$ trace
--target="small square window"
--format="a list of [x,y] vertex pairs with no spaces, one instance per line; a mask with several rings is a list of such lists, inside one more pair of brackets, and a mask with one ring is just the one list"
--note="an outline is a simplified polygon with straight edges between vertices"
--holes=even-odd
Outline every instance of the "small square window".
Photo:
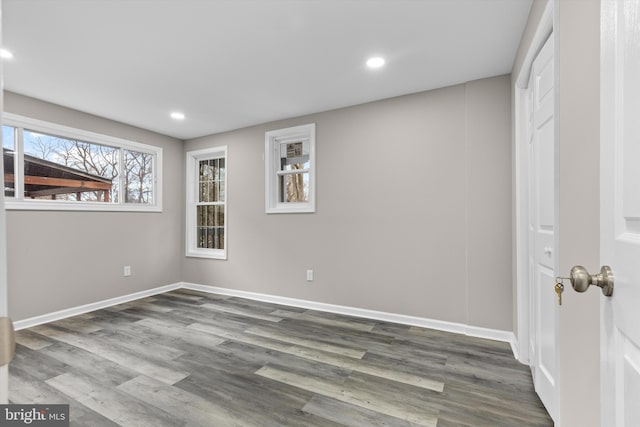
[[315,124],[309,124],[267,132],[265,136],[266,213],[304,213],[315,212]]

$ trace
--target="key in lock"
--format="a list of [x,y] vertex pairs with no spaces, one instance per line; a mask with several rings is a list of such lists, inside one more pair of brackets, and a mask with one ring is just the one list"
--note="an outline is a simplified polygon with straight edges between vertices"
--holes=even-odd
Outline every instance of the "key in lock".
[[562,294],[564,290],[564,286],[562,283],[558,282],[556,282],[555,287],[555,291],[557,295],[558,301],[558,305],[562,306]]

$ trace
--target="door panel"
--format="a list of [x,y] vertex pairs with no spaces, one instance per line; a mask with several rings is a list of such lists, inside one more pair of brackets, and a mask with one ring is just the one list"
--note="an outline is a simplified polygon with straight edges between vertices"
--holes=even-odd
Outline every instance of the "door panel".
[[602,426],[640,426],[640,326],[640,120],[640,78],[640,2],[636,0],[602,0],[601,49],[601,163],[600,168],[601,198],[601,263],[612,267],[615,278],[614,292],[610,298],[602,297],[601,303],[602,387]]
[[553,283],[554,279],[554,275],[553,270],[541,266],[538,273],[538,279],[537,284],[538,294],[537,299],[539,303],[539,330],[543,332],[540,336],[539,351],[539,367],[547,382],[552,386],[554,385],[556,359],[555,344],[555,336],[547,331],[553,331],[554,325],[555,309],[556,305],[553,293],[549,292],[549,283]]
[[620,334],[617,341],[622,344],[618,352],[620,357],[616,364],[620,365],[618,372],[622,375],[617,382],[621,388],[617,393],[624,396],[622,412],[625,421],[624,425],[629,426],[637,425],[639,419],[640,421],[640,406],[638,403],[638,396],[640,396],[640,348],[633,342]]
[[552,288],[554,281],[555,259],[555,205],[554,201],[555,185],[554,160],[555,147],[554,140],[554,105],[553,34],[547,41],[533,62],[529,86],[530,106],[531,110],[530,121],[529,176],[530,188],[529,222],[530,286],[531,308],[531,359],[534,384],[537,392],[552,418],[555,418],[556,384],[556,302]]
[[538,136],[534,142],[535,148],[537,182],[538,186],[536,193],[538,199],[537,206],[538,207],[537,220],[538,232],[549,236],[553,236],[554,221],[554,171],[553,167],[554,151],[553,141],[554,136],[553,125],[553,111],[538,111],[538,115],[543,114],[551,114],[547,121],[541,124],[537,129]]

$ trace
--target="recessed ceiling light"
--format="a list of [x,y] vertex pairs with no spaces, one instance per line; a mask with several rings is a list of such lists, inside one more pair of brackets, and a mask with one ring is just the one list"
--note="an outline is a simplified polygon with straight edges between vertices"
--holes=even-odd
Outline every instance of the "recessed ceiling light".
[[9,51],[5,49],[0,49],[0,58],[6,59],[10,59],[14,57],[14,55]]
[[171,118],[178,120],[182,120],[185,119],[185,115],[183,113],[179,112],[173,112],[170,114]]
[[367,60],[366,65],[370,68],[377,68],[382,67],[385,63],[385,62],[384,58],[380,57],[372,57]]

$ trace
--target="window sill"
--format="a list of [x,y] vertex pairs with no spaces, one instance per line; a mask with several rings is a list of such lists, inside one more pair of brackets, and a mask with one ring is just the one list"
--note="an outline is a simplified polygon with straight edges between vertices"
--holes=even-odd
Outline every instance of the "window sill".
[[266,213],[269,214],[292,213],[315,213],[315,207],[305,203],[304,205],[296,207],[290,206],[270,207],[266,209]]
[[218,250],[215,249],[211,250],[188,250],[185,255],[187,257],[212,259],[227,260],[226,250]]
[[18,201],[5,198],[5,210],[26,210],[49,211],[93,211],[116,212],[162,212],[162,206],[154,205],[146,205],[130,204],[126,205],[114,204],[109,204],[101,202],[89,203],[70,201],[46,201],[30,200]]

